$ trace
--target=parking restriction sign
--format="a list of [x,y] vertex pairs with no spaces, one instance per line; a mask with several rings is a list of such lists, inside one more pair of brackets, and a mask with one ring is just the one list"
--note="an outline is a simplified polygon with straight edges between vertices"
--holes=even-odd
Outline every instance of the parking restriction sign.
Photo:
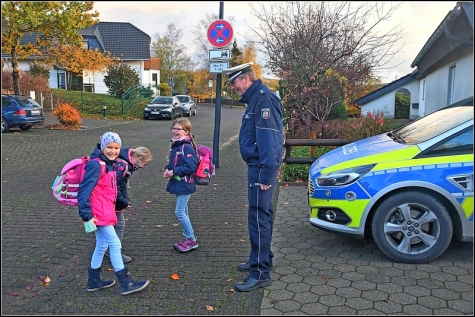
[[207,32],[207,36],[209,41],[213,46],[218,47],[223,47],[227,45],[232,41],[233,35],[233,30],[231,25],[227,21],[223,20],[215,20],[209,27]]

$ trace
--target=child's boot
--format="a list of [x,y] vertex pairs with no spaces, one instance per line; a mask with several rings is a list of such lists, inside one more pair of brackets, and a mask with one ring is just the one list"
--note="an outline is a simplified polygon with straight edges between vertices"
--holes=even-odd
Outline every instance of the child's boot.
[[120,294],[122,295],[126,295],[143,290],[149,283],[149,280],[135,281],[129,276],[128,269],[127,267],[123,267],[125,268],[121,270],[116,272],[117,277],[120,284]]
[[88,269],[88,276],[87,291],[95,291],[104,288],[108,288],[114,285],[115,284],[115,280],[111,279],[112,280],[101,280],[100,276],[101,268],[93,269],[90,266]]

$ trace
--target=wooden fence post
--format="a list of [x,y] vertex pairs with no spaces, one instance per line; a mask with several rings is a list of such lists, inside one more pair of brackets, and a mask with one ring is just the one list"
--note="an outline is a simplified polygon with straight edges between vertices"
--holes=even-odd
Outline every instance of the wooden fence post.
[[[312,146],[311,149],[311,157],[316,157],[316,146]],[[314,130],[312,130],[311,133],[311,139],[316,140],[317,138],[317,132]]]

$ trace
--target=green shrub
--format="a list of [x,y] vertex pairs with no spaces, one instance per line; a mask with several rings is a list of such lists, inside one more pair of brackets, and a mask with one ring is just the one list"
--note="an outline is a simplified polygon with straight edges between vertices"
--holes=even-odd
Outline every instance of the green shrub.
[[332,109],[328,117],[328,120],[337,119],[346,119],[347,117],[347,110],[344,104],[342,103],[340,103]]
[[120,63],[117,63],[110,66],[107,73],[104,77],[104,82],[108,89],[108,93],[112,96],[119,98],[130,88],[139,85],[140,81],[139,75],[136,70],[129,65]]

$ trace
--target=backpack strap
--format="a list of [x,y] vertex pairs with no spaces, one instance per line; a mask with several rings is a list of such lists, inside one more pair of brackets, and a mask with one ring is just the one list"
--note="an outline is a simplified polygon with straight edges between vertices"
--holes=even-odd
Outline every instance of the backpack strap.
[[181,146],[181,150],[176,152],[176,154],[174,160],[174,166],[176,166],[177,162],[178,158],[177,160],[178,155],[184,155],[184,148],[185,144],[183,143]]
[[98,158],[94,158],[93,160],[95,160],[99,162],[100,163],[101,171],[100,177],[106,173],[106,163],[102,160]]

